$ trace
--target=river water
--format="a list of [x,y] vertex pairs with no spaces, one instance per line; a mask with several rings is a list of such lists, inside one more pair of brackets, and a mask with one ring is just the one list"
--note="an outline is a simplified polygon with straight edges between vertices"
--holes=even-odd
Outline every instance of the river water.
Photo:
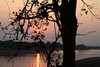
[[[18,56],[13,59],[9,61],[8,60],[12,57],[8,56],[0,56],[0,67],[36,67],[36,65],[37,55],[35,54],[31,55]],[[75,51],[76,53],[76,60],[78,60],[91,57],[100,57],[100,50],[86,50],[82,51]],[[39,67],[46,67],[46,62],[44,61],[45,59],[43,55],[41,53],[40,56],[40,60]],[[63,54],[62,51],[57,51],[59,52],[54,52],[55,55],[59,55],[57,54],[62,55]]]
[[84,59],[85,58],[96,57],[100,57],[100,50],[84,50],[80,51],[76,51],[76,60]]

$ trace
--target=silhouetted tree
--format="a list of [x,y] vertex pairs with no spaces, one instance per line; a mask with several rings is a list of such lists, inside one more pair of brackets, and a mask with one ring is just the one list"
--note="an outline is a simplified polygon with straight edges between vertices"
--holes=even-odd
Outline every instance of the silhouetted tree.
[[[68,67],[74,67],[75,65],[75,41],[77,28],[77,24],[76,13],[76,6],[77,0],[62,0],[62,3],[59,7],[58,2],[60,1],[56,0],[53,0],[53,5],[52,3],[53,6],[52,10],[54,13],[56,17],[56,22],[58,26],[60,31],[61,31],[61,35],[63,43],[64,48],[63,49],[64,54],[63,59],[63,67],[65,66]],[[42,14],[43,13],[46,17],[46,12],[49,8],[50,3],[49,5],[41,5],[43,6],[39,9],[43,10],[43,12],[41,12],[41,16]],[[47,10],[44,9],[47,7]],[[51,6],[52,8],[52,6],[51,5],[50,8]],[[60,16],[59,14],[60,12]]]
[[64,49],[63,48],[64,53],[63,62],[63,67],[66,67],[64,66],[69,67],[75,67],[75,46],[76,42],[75,44],[76,40],[75,42],[76,36],[77,26],[76,11],[76,6],[77,0],[62,0],[62,4],[60,9],[61,19],[60,18],[62,27],[61,31],[61,33]]
[[[11,12],[17,17],[11,18],[11,19],[15,20],[9,24],[7,27],[3,28],[2,29],[2,25],[1,28],[4,32],[4,29],[7,30],[8,30],[8,26],[11,25],[13,26],[13,28],[9,33],[3,32],[6,33],[5,34],[4,38],[7,35],[14,35],[11,37],[10,38],[14,39],[19,40],[20,37],[20,41],[23,39],[28,39],[28,36],[29,38],[31,33],[31,40],[32,38],[35,42],[39,41],[44,38],[44,34],[43,31],[47,30],[45,29],[47,28],[43,29],[43,26],[48,26],[49,22],[49,21],[53,21],[55,24],[55,21],[59,29],[61,34],[56,35],[56,30],[55,33],[56,37],[54,42],[53,45],[54,43],[53,49],[52,47],[49,53],[47,53],[48,63],[48,67],[49,67],[50,63],[51,54],[52,54],[55,48],[55,42],[57,42],[58,38],[61,37],[62,37],[63,47],[64,45],[63,52],[64,53],[63,60],[63,67],[65,66],[68,67],[74,67],[75,65],[75,40],[77,28],[77,21],[75,13],[76,15],[76,4],[77,0],[61,0],[63,1],[57,0],[52,0],[52,4],[51,2],[50,4],[48,0],[44,0],[41,2],[40,2],[37,0],[32,0],[31,2],[28,0],[27,1],[23,9],[18,11],[19,12]],[[28,33],[29,28],[33,28],[34,30],[34,32]],[[55,14],[55,18],[54,19],[51,15],[50,17],[50,13],[54,13]],[[32,8],[34,7],[37,7],[36,11],[34,10],[33,12]],[[22,37],[19,36],[23,35],[22,36]],[[28,6],[31,5],[30,7]]]
[[[13,30],[8,33],[6,33],[4,32],[6,37],[7,34],[12,35],[16,38],[17,41],[20,38],[18,37],[21,33],[22,35],[22,36],[20,40],[24,39],[28,39],[28,36],[29,38],[31,34],[31,40],[32,38],[35,42],[39,41],[43,42],[41,41],[44,37],[45,36],[43,32],[46,30],[47,30],[47,28],[43,29],[43,26],[47,26],[49,25],[49,21],[51,21],[57,24],[58,27],[61,34],[57,34],[55,28],[55,33],[56,37],[54,43],[57,42],[58,38],[62,37],[63,47],[64,47],[63,50],[63,67],[75,67],[75,54],[76,34],[78,25],[77,23],[76,12],[76,8],[77,0],[51,0],[51,2],[50,4],[48,0],[44,0],[40,2],[39,0],[32,0],[31,2],[28,0],[27,1],[23,9],[18,12],[13,12],[13,13],[16,17],[12,20],[15,20],[9,24],[13,26]],[[51,54],[54,50],[55,48],[54,46],[48,54],[47,52],[48,57],[46,58],[50,58],[48,60],[48,67],[50,66],[50,62]],[[95,16],[91,11],[89,8],[91,6],[89,6],[82,0],[81,0],[88,8],[91,13]],[[33,28],[34,30],[34,32],[28,33],[29,28]],[[87,14],[88,14],[88,11],[85,9],[81,9]],[[55,18],[54,18],[49,14],[51,13],[55,14]],[[3,29],[1,25],[1,28],[2,30],[6,29],[6,31],[8,26],[4,28]],[[35,11],[34,9],[33,11],[34,7],[38,8]],[[12,33],[14,29],[15,33],[12,34]],[[25,27],[26,25],[26,29]]]

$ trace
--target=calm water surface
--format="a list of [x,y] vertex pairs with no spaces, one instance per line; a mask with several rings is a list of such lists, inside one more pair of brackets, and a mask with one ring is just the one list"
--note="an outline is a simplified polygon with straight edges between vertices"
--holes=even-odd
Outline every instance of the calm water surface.
[[[32,54],[34,55],[19,56],[15,58],[10,61],[7,61],[10,59],[10,55],[9,57],[7,56],[8,57],[0,56],[0,67],[36,67],[36,54]],[[99,57],[100,55],[100,50],[86,50],[82,51],[76,51],[76,60],[78,60],[90,57]],[[46,62],[43,60],[45,60],[43,55],[41,53],[40,55],[40,67],[46,67]],[[59,52],[54,52],[55,55],[59,55],[57,54],[62,55],[63,54],[62,51],[57,51]]]
[[76,60],[78,60],[91,57],[100,57],[100,50],[84,50],[82,51],[76,51]]
[[[36,55],[28,55],[26,56],[19,56],[9,61],[8,60],[12,57],[8,56],[10,57],[2,57],[4,56],[0,57],[0,67],[36,67]],[[41,66],[46,67],[46,66],[43,56],[41,54],[40,58],[40,67],[41,67]]]

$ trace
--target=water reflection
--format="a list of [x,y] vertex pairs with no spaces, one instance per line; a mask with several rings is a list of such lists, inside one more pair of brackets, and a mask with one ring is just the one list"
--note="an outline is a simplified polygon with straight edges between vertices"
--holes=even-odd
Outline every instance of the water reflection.
[[76,60],[78,60],[91,57],[100,57],[100,50],[82,50],[80,51],[76,51]]
[[37,53],[36,65],[36,67],[40,67],[40,55],[41,54]]
[[[7,61],[12,57],[9,56],[7,56],[3,57],[5,56],[0,56],[0,67],[46,67],[47,66],[46,61],[46,59],[44,55],[42,54],[32,54],[30,55],[18,56],[14,58],[10,61]],[[60,59],[60,55],[62,55],[62,51],[54,51],[53,55],[51,56],[55,58],[54,59],[53,63],[54,61],[53,65],[57,64],[55,63],[58,62],[63,61],[58,59]]]
[[[12,60],[8,62],[8,60],[12,57],[8,56],[3,57],[5,56],[0,56],[0,67],[37,67],[37,54],[32,54],[30,55],[18,56],[13,59]],[[90,57],[99,57],[100,55],[100,50],[88,50],[84,51],[76,51],[76,60],[77,60]],[[38,59],[38,62],[39,63],[38,67],[46,67],[46,63],[45,60],[46,60],[43,54],[38,55],[40,56],[39,60],[40,58],[40,63]],[[56,58],[55,59],[54,61],[55,61],[59,58],[57,57],[63,55],[63,52],[61,51],[55,51],[52,56]],[[57,63],[53,63],[54,65]],[[62,61],[62,60],[63,59],[59,60]]]
[[[36,55],[29,55],[25,56],[19,56],[13,59],[8,62],[8,61],[10,57],[11,56],[7,57],[1,56],[0,59],[0,67],[36,67],[37,66],[36,63],[37,58],[36,60]],[[40,66],[38,67],[46,67],[46,64],[42,57],[43,57],[41,54],[40,58],[41,56],[40,61]]]

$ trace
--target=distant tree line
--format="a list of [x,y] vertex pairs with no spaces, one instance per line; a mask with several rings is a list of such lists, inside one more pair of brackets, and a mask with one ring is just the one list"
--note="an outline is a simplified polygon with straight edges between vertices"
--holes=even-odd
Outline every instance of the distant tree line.
[[78,45],[76,46],[76,50],[84,50],[95,49],[100,49],[100,46],[87,46],[83,44]]
[[[10,40],[6,41],[0,41],[0,50],[16,50],[18,47],[20,42],[17,42]],[[20,50],[34,50],[35,51],[40,50],[41,52],[40,48],[41,50],[41,44],[38,44],[38,42],[30,42],[32,43],[28,42],[21,42],[20,46]],[[83,44],[79,44],[81,45],[76,45],[76,50],[83,50],[96,49],[100,49],[100,47],[98,46],[87,46]],[[56,51],[63,50],[63,45],[59,42],[57,42],[56,49],[55,48]],[[44,43],[48,50],[50,50],[52,47],[53,46],[51,42],[47,41],[48,42]]]
[[[42,45],[37,42],[30,42],[32,43],[28,42],[21,42],[21,45],[20,42],[17,42],[10,40],[6,41],[0,41],[0,50],[16,50],[18,47],[20,43],[20,50],[34,50],[35,51],[39,50],[42,51],[40,50]],[[100,47],[98,46],[87,46],[83,44],[79,44],[81,45],[76,45],[76,50],[83,50],[96,49],[100,49]],[[55,48],[56,51],[63,50],[63,45],[59,42],[57,42],[56,49]],[[53,46],[51,42],[47,41],[48,42],[44,43],[48,50],[50,50],[52,47]]]
[[[0,50],[16,50],[19,46],[20,44],[20,50],[32,50],[37,51],[37,50],[41,49],[41,47],[42,45],[38,43],[40,42],[16,42],[12,40],[7,40],[9,41],[0,41]],[[57,42],[56,49],[54,50],[62,50],[63,48],[62,44],[59,42]],[[48,42],[44,43],[48,50],[51,48],[53,47],[51,46],[53,46],[51,42],[47,41]],[[41,51],[42,50],[40,50],[40,51]]]

